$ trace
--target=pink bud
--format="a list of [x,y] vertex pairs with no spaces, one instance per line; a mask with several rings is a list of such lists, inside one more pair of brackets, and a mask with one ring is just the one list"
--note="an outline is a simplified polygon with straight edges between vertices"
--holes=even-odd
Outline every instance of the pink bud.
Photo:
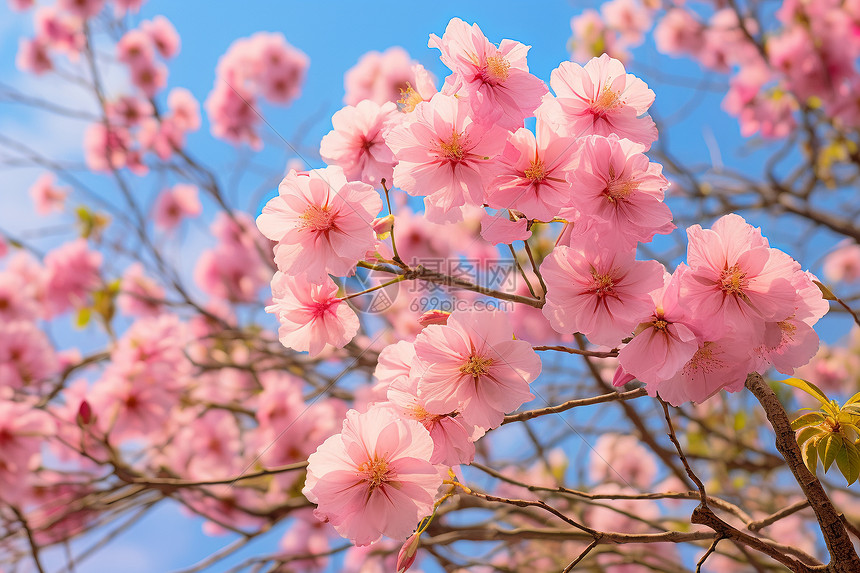
[[87,426],[91,424],[93,420],[93,414],[92,409],[87,400],[83,400],[80,405],[77,417],[77,422],[79,426]]
[[394,215],[387,215],[389,216],[374,219],[372,225],[373,229],[376,234],[382,234],[390,232],[392,228],[394,221]]
[[418,319],[418,323],[423,327],[430,325],[446,325],[449,317],[450,313],[439,310],[431,310],[422,314]]
[[613,386],[620,387],[635,379],[635,376],[628,373],[619,365],[617,368],[612,381]]
[[409,569],[414,563],[420,543],[420,533],[416,532],[405,541],[398,554],[396,566],[397,568],[397,573],[403,573]]

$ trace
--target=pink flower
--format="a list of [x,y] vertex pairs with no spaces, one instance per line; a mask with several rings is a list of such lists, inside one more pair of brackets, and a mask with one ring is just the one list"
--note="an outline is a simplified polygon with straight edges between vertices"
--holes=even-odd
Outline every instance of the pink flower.
[[163,58],[168,59],[172,58],[179,52],[180,46],[180,38],[175,28],[167,18],[161,15],[157,15],[150,21],[144,21],[140,23],[140,30],[148,36],[159,53]]
[[657,475],[657,465],[654,455],[640,443],[635,436],[612,433],[608,433],[600,436],[594,445],[593,453],[590,457],[589,470],[589,476],[594,483],[601,485],[607,482],[612,482],[624,484],[644,490],[651,487]]
[[593,135],[582,139],[577,154],[579,159],[577,168],[571,172],[570,181],[575,191],[572,200],[574,206],[584,214],[597,219],[616,234],[621,236],[624,243],[649,242],[656,233],[665,233],[674,229],[671,210],[663,203],[664,191],[670,184],[662,174],[662,166],[656,163],[650,163],[642,146],[625,139],[619,139],[613,135],[607,137]]
[[689,361],[699,348],[699,340],[690,325],[694,322],[689,318],[679,298],[680,277],[688,268],[683,264],[678,267],[673,275],[665,274],[664,285],[650,294],[656,308],[651,317],[640,324],[633,339],[620,350],[618,358],[621,368],[646,384],[655,384],[672,376]]
[[460,206],[483,204],[488,161],[500,153],[505,143],[505,132],[499,126],[474,123],[468,104],[461,99],[436,93],[429,102],[423,102],[399,125],[392,128],[385,139],[398,162],[394,170],[394,177],[399,187],[414,196],[426,196],[425,205],[431,204],[442,213],[427,216],[429,221],[442,222],[445,214]]
[[65,199],[69,192],[69,188],[59,187],[55,184],[56,179],[53,173],[45,173],[40,176],[29,190],[30,195],[34,202],[37,214],[46,215],[53,211],[62,211],[64,207]]
[[299,97],[309,66],[309,60],[308,56],[287,42],[282,34],[272,34],[258,33],[251,39],[256,41],[258,64],[258,73],[256,80],[262,95],[271,102],[276,103],[287,104]]
[[71,308],[78,308],[84,304],[88,295],[101,284],[99,271],[102,261],[101,253],[89,250],[85,239],[76,239],[49,252],[44,259],[46,280],[45,291],[45,308],[47,317],[52,317],[62,313]]
[[733,393],[743,389],[747,374],[753,370],[754,364],[750,355],[750,342],[742,337],[733,335],[714,341],[705,341],[688,362],[671,378],[646,385],[649,395],[659,395],[662,399],[675,406],[690,401],[700,404],[723,389]]
[[441,59],[460,79],[458,95],[468,99],[473,117],[480,122],[494,122],[507,129],[515,129],[522,126],[524,118],[531,117],[548,90],[542,81],[529,73],[525,57],[530,47],[512,40],[505,40],[497,47],[486,38],[477,24],[469,25],[459,18],[453,18],[449,23],[442,38],[432,34],[428,46],[441,50]]
[[365,53],[359,60],[357,64],[348,70],[344,76],[344,82],[345,90],[344,103],[351,106],[355,106],[361,101],[368,99],[380,105],[390,102],[397,102],[403,91],[407,91],[410,85],[417,90],[416,74],[413,67],[417,62],[413,61],[405,50],[398,46],[393,46],[381,53],[374,51]]
[[654,100],[654,92],[647,88],[645,83],[631,74],[627,74],[622,63],[605,54],[591,60],[583,67],[571,62],[564,62],[552,72],[550,82],[557,98],[546,98],[537,112],[539,116],[558,126],[563,133],[575,136],[594,134],[607,136],[613,133],[620,138],[627,138],[648,148],[658,137],[656,126],[649,116],[645,115]]
[[57,5],[60,9],[85,19],[97,15],[101,10],[104,4],[105,0],[58,0]]
[[383,535],[404,541],[415,529],[420,519],[432,512],[435,494],[442,481],[437,469],[428,461],[433,449],[433,443],[426,429],[416,421],[400,419],[391,409],[384,406],[374,406],[363,415],[350,409],[344,422],[342,432],[326,440],[309,459],[306,482],[302,492],[311,502],[319,505],[314,513],[319,519],[329,521],[339,533],[360,546],[375,542]]
[[536,129],[537,137],[529,129],[521,128],[509,136],[505,150],[495,163],[494,176],[487,187],[487,203],[492,207],[503,209],[515,209],[525,214],[527,218],[548,221],[558,214],[560,207],[570,201],[571,189],[568,176],[577,166],[577,157],[571,152],[575,142],[575,138],[559,135],[546,122],[538,119]]
[[41,447],[45,440],[52,437],[57,429],[49,414],[42,410],[37,409],[31,404],[0,399],[0,450],[3,454],[0,458],[0,497],[10,503],[19,502],[34,474],[33,470],[38,467]]
[[795,308],[796,291],[790,282],[793,274],[799,270],[799,265],[786,254],[771,248],[759,229],[754,228],[738,215],[732,214],[720,218],[709,231],[697,225],[688,228],[688,270],[681,278],[681,296],[693,315],[698,317],[704,335],[711,341],[721,337],[731,328],[741,337],[746,333],[755,333],[760,336],[767,321],[781,321],[792,315]]
[[279,335],[281,343],[286,347],[299,351],[308,351],[311,356],[317,356],[328,344],[340,348],[352,340],[359,328],[359,321],[354,311],[343,299],[337,297],[338,286],[327,276],[324,284],[312,284],[303,278],[292,277],[277,271],[272,280],[273,304],[266,307],[266,312],[275,314],[280,322]]
[[383,132],[387,125],[400,116],[394,103],[388,102],[380,106],[371,100],[363,100],[354,107],[348,106],[336,112],[332,117],[333,130],[324,136],[320,145],[320,155],[327,164],[341,166],[347,179],[351,181],[360,181],[373,185],[379,185],[382,179],[386,179],[389,188],[392,187],[393,172],[395,161],[394,156],[383,138]]
[[860,280],[860,245],[847,241],[843,241],[836,249],[832,251],[826,256],[823,267],[824,276],[830,281],[837,282],[852,282]]
[[528,342],[513,339],[513,332],[508,318],[503,312],[470,310],[452,312],[446,325],[432,325],[425,328],[415,339],[416,358],[412,375],[418,377],[418,395],[428,413],[441,415],[460,412],[465,423],[474,425],[486,430],[500,425],[506,412],[510,412],[534,397],[529,391],[529,385],[540,373],[541,361]]
[[48,51],[48,46],[42,41],[38,39],[31,39],[21,38],[19,41],[19,47],[16,59],[16,66],[19,70],[39,75],[53,69],[53,64]]
[[155,203],[153,217],[155,226],[163,230],[171,230],[178,226],[185,217],[196,217],[201,213],[202,207],[198,195],[198,190],[195,185],[187,184],[177,184],[170,188],[162,190]]
[[614,250],[600,244],[599,236],[596,241],[592,239],[570,247],[556,246],[540,267],[548,290],[543,312],[556,332],[566,334],[580,332],[588,337],[591,342],[612,347],[618,345],[624,337],[629,336],[637,325],[645,319],[654,307],[649,293],[662,285],[663,267],[656,261],[636,261],[634,249]]
[[698,20],[694,14],[684,8],[673,7],[660,19],[654,31],[654,37],[657,48],[661,53],[676,56],[690,55],[694,57],[699,55],[705,44],[704,32],[706,27]]
[[3,387],[28,390],[35,393],[43,389],[43,383],[60,369],[57,357],[47,337],[32,321],[16,321],[0,323],[0,379]]
[[199,128],[201,123],[199,103],[190,92],[184,88],[178,87],[170,90],[167,99],[167,104],[171,113],[170,116],[175,126],[183,131],[195,131]]
[[143,265],[139,262],[135,262],[128,267],[122,276],[120,293],[117,298],[117,306],[123,314],[142,317],[156,316],[162,312],[165,295],[164,290],[155,281],[144,274]]
[[348,182],[339,167],[329,167],[322,170],[315,170],[306,175],[299,175],[293,170],[284,178],[279,187],[279,195],[268,202],[257,219],[257,226],[264,236],[279,243],[275,248],[275,262],[280,270],[289,274],[306,273],[309,281],[322,282],[328,273],[338,276],[346,276],[377,242],[371,223],[382,208],[381,197],[371,186],[360,182]]
[[131,83],[143,92],[147,97],[152,98],[166,86],[168,73],[166,66],[160,62],[150,62],[137,65],[131,67]]
[[584,62],[605,53],[620,60],[626,60],[628,55],[625,51],[624,45],[619,36],[619,32],[609,27],[601,16],[596,10],[590,8],[582,11],[582,13],[572,18],[570,23],[573,34],[569,41],[569,46],[572,52],[571,59],[577,62]]
[[117,44],[117,59],[131,67],[144,65],[153,63],[155,56],[154,46],[151,37],[140,29],[132,29],[124,34]]
[[132,96],[121,96],[114,101],[109,103],[107,108],[108,118],[112,125],[119,125],[125,127],[133,127],[138,125],[145,120],[153,116],[154,111],[150,102],[143,98]]
[[511,221],[506,210],[501,210],[495,215],[491,215],[485,211],[481,218],[481,237],[485,240],[494,245],[503,244],[511,244],[515,241],[520,240],[527,240],[532,234],[528,227],[528,222],[526,218],[521,218],[516,221]]
[[612,0],[601,5],[601,12],[608,26],[621,33],[622,37],[627,44],[634,46],[642,43],[645,34],[650,28],[652,24],[652,11],[636,0]]

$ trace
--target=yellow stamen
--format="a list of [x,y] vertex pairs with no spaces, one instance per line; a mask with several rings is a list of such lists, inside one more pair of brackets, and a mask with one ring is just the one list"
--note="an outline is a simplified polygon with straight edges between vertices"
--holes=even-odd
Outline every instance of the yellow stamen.
[[489,79],[501,82],[506,80],[509,75],[510,64],[502,55],[495,55],[487,58],[486,72]]
[[621,95],[611,90],[608,86],[605,86],[598,97],[593,102],[591,108],[594,113],[602,114],[621,104],[620,96]]
[[375,456],[374,459],[361,464],[358,468],[361,478],[368,483],[371,491],[390,480],[388,461],[384,459],[379,458]]
[[493,363],[493,359],[488,357],[484,357],[472,355],[469,358],[467,362],[460,367],[460,371],[465,374],[470,374],[477,379],[479,376],[486,375],[489,371],[490,367]]
[[546,168],[544,162],[540,159],[536,159],[531,162],[530,168],[529,166],[524,172],[524,177],[534,182],[541,181],[546,178]]
[[401,111],[408,113],[413,111],[418,104],[425,100],[418,93],[407,81],[405,89],[401,88],[400,91],[401,96],[397,103]]
[[721,273],[719,281],[720,288],[727,294],[738,295],[742,295],[744,290],[748,286],[748,282],[745,277],[746,273],[741,270],[737,263],[731,267],[724,269]]
[[463,160],[466,155],[466,151],[465,146],[467,142],[465,138],[458,132],[452,132],[451,138],[446,142],[441,142],[440,147],[442,155],[449,160],[455,162]]
[[301,221],[300,228],[319,232],[331,230],[334,226],[334,214],[328,206],[321,206],[311,205],[301,216]]

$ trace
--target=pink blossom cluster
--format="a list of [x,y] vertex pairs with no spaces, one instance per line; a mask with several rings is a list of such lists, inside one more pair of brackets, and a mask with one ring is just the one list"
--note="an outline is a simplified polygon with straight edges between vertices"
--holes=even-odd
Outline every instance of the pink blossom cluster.
[[213,135],[237,145],[245,143],[258,150],[262,144],[256,130],[261,118],[257,109],[260,98],[274,104],[287,105],[300,95],[309,64],[309,59],[305,54],[288,43],[282,34],[259,32],[250,37],[234,41],[217,64],[215,83],[204,104],[210,122]]
[[795,113],[802,107],[823,108],[835,127],[848,129],[860,126],[860,108],[853,94],[860,79],[854,63],[860,53],[860,37],[856,32],[860,9],[857,3],[832,0],[817,2],[787,1],[775,12],[774,29],[759,30],[759,21],[752,18],[739,19],[737,8],[717,1],[711,8],[692,7],[684,2],[672,2],[663,6],[650,0],[613,0],[602,5],[599,13],[589,9],[572,19],[573,36],[571,46],[575,60],[583,61],[604,51],[623,60],[627,49],[639,44],[654,22],[653,35],[659,52],[675,57],[691,57],[709,70],[731,74],[729,90],[723,102],[724,109],[738,118],[744,137],[758,133],[767,138],[784,138],[796,125]]

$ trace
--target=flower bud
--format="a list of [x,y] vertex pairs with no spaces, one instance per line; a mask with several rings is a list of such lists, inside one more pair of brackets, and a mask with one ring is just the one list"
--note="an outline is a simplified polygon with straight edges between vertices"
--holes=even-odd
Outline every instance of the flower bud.
[[405,541],[398,554],[396,566],[397,573],[403,573],[409,569],[414,563],[420,543],[420,532],[416,532]]
[[418,323],[423,327],[434,324],[439,325],[446,325],[449,317],[450,313],[435,309],[423,313],[418,319]]
[[395,220],[393,215],[390,214],[384,217],[374,219],[372,223],[372,227],[374,231],[377,235],[381,235],[390,232],[393,226]]
[[89,426],[94,420],[92,409],[90,405],[87,400],[83,400],[79,406],[79,410],[77,416],[77,422],[79,426],[84,427]]
[[612,381],[612,385],[615,387],[620,387],[635,379],[635,376],[628,373],[619,365],[617,368]]

